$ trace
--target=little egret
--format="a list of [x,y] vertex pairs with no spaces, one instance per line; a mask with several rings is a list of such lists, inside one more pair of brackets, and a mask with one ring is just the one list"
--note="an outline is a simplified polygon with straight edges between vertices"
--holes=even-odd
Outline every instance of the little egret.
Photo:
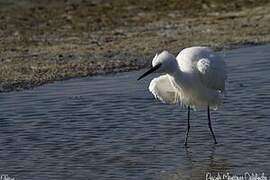
[[212,128],[210,116],[210,109],[216,110],[220,105],[221,107],[224,95],[225,87],[225,81],[227,77],[226,70],[226,66],[223,58],[216,53],[211,49],[207,47],[189,47],[191,48],[186,48],[181,51],[176,58],[173,55],[166,51],[156,55],[152,62],[152,68],[140,76],[138,79],[139,80],[151,73],[155,72],[164,73],[164,74],[152,80],[149,86],[149,91],[158,99],[165,103],[172,104],[181,104],[187,106],[188,110],[187,127],[184,146],[187,146],[188,135],[190,128],[190,108],[196,109],[207,108],[208,122],[209,128],[214,140],[214,143],[217,144],[216,138]]

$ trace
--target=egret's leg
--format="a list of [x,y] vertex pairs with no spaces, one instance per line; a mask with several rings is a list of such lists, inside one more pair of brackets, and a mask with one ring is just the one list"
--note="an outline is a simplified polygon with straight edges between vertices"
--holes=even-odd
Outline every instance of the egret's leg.
[[184,145],[187,146],[187,141],[190,128],[190,106],[188,106],[188,121],[187,128],[186,132],[185,141]]
[[208,105],[208,125],[214,140],[214,143],[217,144],[217,142],[212,128],[210,116],[210,109]]

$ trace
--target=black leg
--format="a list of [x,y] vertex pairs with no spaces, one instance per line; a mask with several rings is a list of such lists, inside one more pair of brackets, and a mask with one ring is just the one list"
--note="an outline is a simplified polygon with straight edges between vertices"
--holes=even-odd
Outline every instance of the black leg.
[[214,143],[217,144],[217,142],[212,128],[210,116],[210,109],[208,105],[208,125],[214,140]]
[[188,121],[186,133],[185,137],[185,141],[184,145],[187,146],[187,141],[190,128],[190,106],[188,106]]

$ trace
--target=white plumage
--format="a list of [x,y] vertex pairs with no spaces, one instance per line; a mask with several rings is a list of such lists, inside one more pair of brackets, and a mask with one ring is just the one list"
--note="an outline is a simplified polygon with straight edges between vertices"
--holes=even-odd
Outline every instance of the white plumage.
[[177,94],[177,90],[171,82],[169,75],[163,75],[157,78],[154,78],[151,82],[149,86],[149,91],[158,99],[165,103],[171,104],[175,104],[179,102],[180,99],[178,99],[179,95]]
[[149,89],[152,94],[158,99],[165,103],[174,104],[180,103],[186,105],[188,108],[188,124],[186,133],[185,144],[187,147],[187,142],[190,126],[190,106],[195,109],[202,108],[207,108],[208,122],[209,128],[214,140],[215,144],[217,143],[211,123],[210,112],[210,108],[215,109],[222,105],[223,95],[225,88],[225,81],[227,77],[225,63],[222,57],[209,48],[205,47],[190,47],[181,51],[176,58],[173,55],[166,51],[156,55],[152,62],[152,68],[139,77],[138,80],[153,72],[165,73],[166,74],[153,79],[150,84]]
[[[176,63],[168,63],[168,66],[177,66],[176,68],[170,67],[167,69],[171,69],[171,72],[165,72],[166,74],[152,80],[149,87],[150,92],[158,99],[165,103],[173,104],[180,103],[189,106],[193,107],[195,109],[207,107],[209,105],[212,109],[216,109],[222,105],[223,93],[225,89],[226,72],[225,63],[222,57],[209,48],[205,47],[190,47],[192,48],[187,48],[181,51],[176,58]],[[159,63],[161,63],[173,61],[173,56],[166,51],[164,51],[160,54],[155,56],[153,60],[153,66]]]

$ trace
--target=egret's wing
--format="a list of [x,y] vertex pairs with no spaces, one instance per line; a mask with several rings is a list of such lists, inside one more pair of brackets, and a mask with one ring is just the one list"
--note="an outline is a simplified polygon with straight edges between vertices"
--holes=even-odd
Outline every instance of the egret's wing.
[[203,58],[199,60],[198,61],[196,65],[201,80],[205,86],[211,89],[219,90],[223,92],[225,89],[225,81],[227,77],[225,63],[221,57],[217,57],[217,56],[213,58]]
[[149,86],[149,90],[155,97],[156,98],[160,100],[165,103],[173,104],[177,103],[179,98],[178,97],[177,92],[172,83],[171,82],[169,75],[163,75],[157,78],[154,78],[151,82]]

